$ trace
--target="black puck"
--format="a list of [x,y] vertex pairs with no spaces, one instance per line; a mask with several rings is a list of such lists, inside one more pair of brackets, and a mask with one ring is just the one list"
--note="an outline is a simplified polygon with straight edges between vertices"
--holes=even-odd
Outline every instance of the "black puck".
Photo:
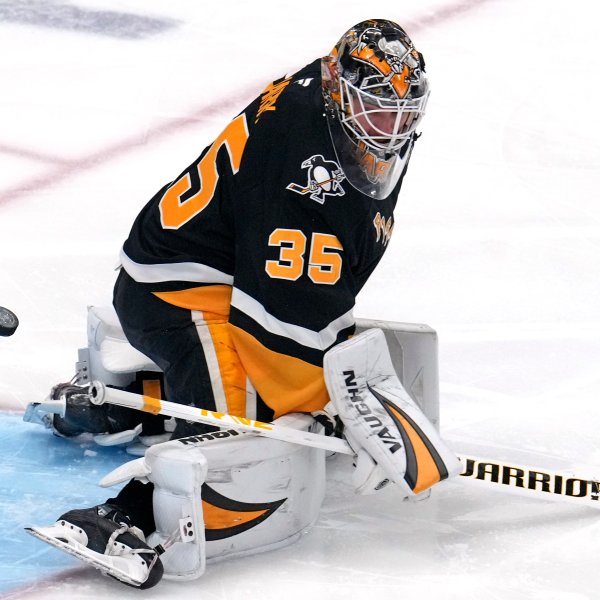
[[11,311],[5,308],[0,306],[0,336],[7,337],[12,335],[16,330],[19,324],[19,321],[16,315]]

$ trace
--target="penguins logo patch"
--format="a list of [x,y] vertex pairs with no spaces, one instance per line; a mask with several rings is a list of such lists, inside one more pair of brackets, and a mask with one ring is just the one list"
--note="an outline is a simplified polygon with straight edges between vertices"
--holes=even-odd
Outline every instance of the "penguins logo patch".
[[285,188],[302,195],[310,194],[310,198],[323,205],[327,196],[342,196],[346,193],[340,183],[345,179],[344,173],[337,163],[333,161],[324,159],[323,155],[314,155],[302,162],[301,167],[308,170],[307,175],[307,182],[306,187],[296,183],[291,183]]

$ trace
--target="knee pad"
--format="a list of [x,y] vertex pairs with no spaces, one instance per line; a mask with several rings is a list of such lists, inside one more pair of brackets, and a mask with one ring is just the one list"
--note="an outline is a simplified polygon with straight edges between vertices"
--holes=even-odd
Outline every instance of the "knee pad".
[[151,371],[160,372],[159,367],[147,357],[130,345],[124,333],[114,308],[110,307],[89,307],[87,318],[87,337],[88,341],[87,348],[79,350],[79,361],[76,366],[78,373],[82,382],[88,382],[95,379],[102,381],[108,385],[113,385],[119,387],[127,387],[135,378],[136,371]]

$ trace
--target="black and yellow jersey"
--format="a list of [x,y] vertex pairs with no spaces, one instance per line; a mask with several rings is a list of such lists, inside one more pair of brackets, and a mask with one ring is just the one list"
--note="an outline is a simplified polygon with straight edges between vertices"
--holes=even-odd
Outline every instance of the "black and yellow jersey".
[[328,400],[321,367],[325,350],[349,337],[354,329],[353,309],[357,295],[385,251],[393,229],[393,212],[404,174],[388,198],[373,200],[351,186],[340,169],[328,130],[321,87],[319,59],[293,75],[276,80],[227,127],[178,178],[160,190],[141,211],[121,252],[122,265],[134,280],[147,284],[161,299],[181,307],[202,311],[207,321],[225,319],[240,362],[263,400],[280,414],[294,410],[309,411],[321,409]]

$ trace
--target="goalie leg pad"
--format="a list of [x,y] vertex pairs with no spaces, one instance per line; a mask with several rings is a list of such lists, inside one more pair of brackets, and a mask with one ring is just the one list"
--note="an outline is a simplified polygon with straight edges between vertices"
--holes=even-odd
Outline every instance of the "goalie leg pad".
[[[278,440],[248,435],[237,435],[220,440],[201,441],[209,468],[203,493],[208,561],[215,561],[228,557],[252,554],[281,547],[296,541],[317,518],[325,492],[325,451]],[[289,414],[275,420],[274,424],[307,431],[316,423],[309,415]]]
[[172,441],[152,446],[147,451],[143,461],[146,478],[154,484],[153,501],[153,508],[156,531],[147,539],[150,545],[155,546],[159,544],[167,549],[161,558],[164,568],[165,579],[190,580],[201,576],[205,570],[206,554],[201,490],[207,474],[207,463],[205,457],[199,448],[192,446],[181,446]]
[[443,480],[460,473],[461,469],[459,460],[443,441],[435,428],[404,389],[394,370],[383,332],[377,329],[370,329],[330,350],[325,356],[324,365],[325,377],[333,408],[345,425],[345,435],[357,455],[357,466],[355,480],[358,493],[370,493],[382,488],[388,480],[399,485],[407,497],[414,496]]
[[[266,551],[293,543],[317,519],[325,490],[325,451],[277,440],[242,434],[233,430],[222,430],[155,445],[148,449],[144,457],[119,468],[103,480],[102,485],[110,485],[133,476],[151,481],[154,485],[153,508],[156,530],[148,539],[148,544],[168,546],[162,557],[165,579],[197,579],[204,571],[206,562]],[[291,414],[276,420],[274,424],[309,431],[316,423],[309,415]],[[178,529],[187,542],[172,542]]]

